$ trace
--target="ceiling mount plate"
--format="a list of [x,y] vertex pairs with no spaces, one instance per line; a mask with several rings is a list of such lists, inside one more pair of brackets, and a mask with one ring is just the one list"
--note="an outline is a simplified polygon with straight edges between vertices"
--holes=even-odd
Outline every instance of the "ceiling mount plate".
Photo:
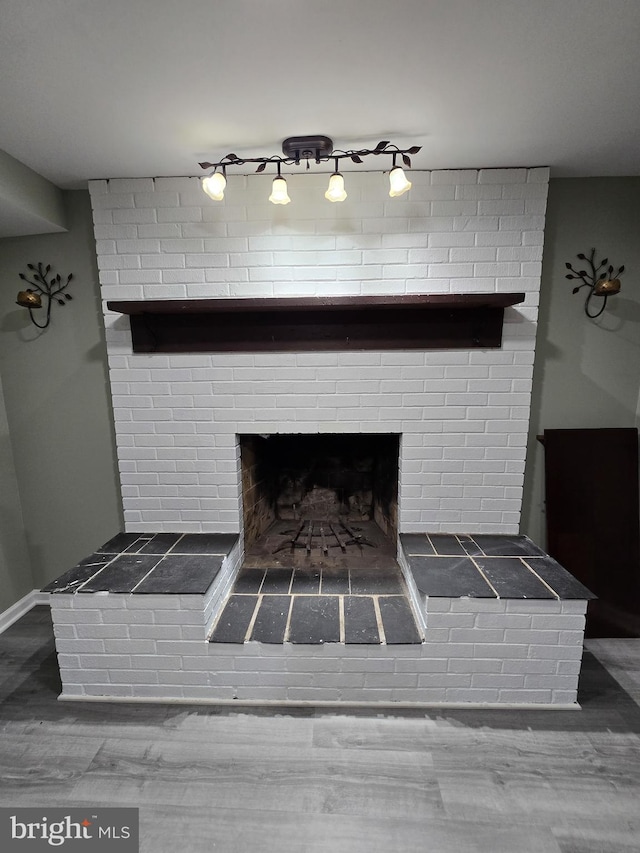
[[326,136],[320,135],[314,135],[312,136],[306,136],[290,137],[284,140],[282,144],[282,150],[285,157],[293,159],[297,164],[300,160],[311,159],[320,162],[321,158],[325,158],[330,157],[333,151],[333,140]]

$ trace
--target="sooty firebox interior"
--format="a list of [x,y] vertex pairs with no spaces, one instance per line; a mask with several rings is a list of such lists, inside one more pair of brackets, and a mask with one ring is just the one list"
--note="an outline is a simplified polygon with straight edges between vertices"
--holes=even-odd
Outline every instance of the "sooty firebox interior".
[[391,541],[395,542],[397,533],[399,434],[370,435],[364,434],[276,434],[240,436],[245,546],[250,546],[277,521],[291,521],[292,538],[298,534],[297,546],[318,536],[318,545],[341,547],[351,538],[359,536],[356,530],[358,523],[373,521]]

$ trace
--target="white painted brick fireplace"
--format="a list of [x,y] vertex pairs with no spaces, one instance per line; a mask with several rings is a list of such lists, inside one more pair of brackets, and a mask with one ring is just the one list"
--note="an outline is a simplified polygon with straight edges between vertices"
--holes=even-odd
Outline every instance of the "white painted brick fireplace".
[[327,175],[288,175],[291,204],[283,208],[267,203],[270,176],[229,176],[225,202],[215,203],[203,195],[198,178],[118,179],[90,182],[102,299],[135,299],[525,292],[525,302],[506,311],[502,348],[479,350],[163,355],[133,354],[128,318],[104,310],[126,531],[238,532],[241,524],[238,435],[284,433],[400,433],[399,531],[517,533],[519,524],[528,426],[548,177],[547,168],[412,172],[413,189],[402,198],[390,199],[381,173],[349,173],[347,202],[333,206],[323,198]]
[[[142,554],[155,533],[242,533],[240,435],[362,433],[399,434],[398,533],[518,534],[529,418],[548,177],[547,168],[522,169],[412,172],[413,189],[405,197],[389,199],[382,174],[349,173],[347,202],[333,206],[323,198],[327,175],[288,175],[291,204],[284,208],[268,204],[269,176],[229,176],[224,203],[209,201],[196,178],[117,179],[90,182],[105,321],[126,530]],[[89,558],[53,589],[52,606],[64,699],[342,704],[458,704],[575,707],[588,593],[529,542],[529,569],[518,559],[508,561],[538,591],[449,593],[417,586],[428,537],[403,536],[397,553],[419,621],[422,640],[369,645],[332,641],[313,645],[299,639],[261,642],[247,636],[219,641],[210,629],[237,576],[243,551],[242,538],[236,542],[206,594],[146,594],[136,587],[93,592],[80,585],[115,555],[108,549]],[[129,318],[107,310],[106,301],[440,294],[525,293],[525,301],[506,309],[501,348],[259,353],[133,354]],[[555,572],[564,585],[559,595],[533,568]],[[463,557],[458,571],[472,571],[472,556]]]

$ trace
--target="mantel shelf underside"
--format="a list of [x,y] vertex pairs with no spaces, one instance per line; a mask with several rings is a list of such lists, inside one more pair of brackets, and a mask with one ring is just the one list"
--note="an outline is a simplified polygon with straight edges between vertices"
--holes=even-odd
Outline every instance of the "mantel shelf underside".
[[136,300],[106,302],[109,310],[130,316],[133,350],[138,353],[335,351],[341,350],[474,349],[497,348],[501,346],[504,309],[524,301],[525,293],[467,294],[230,299]]

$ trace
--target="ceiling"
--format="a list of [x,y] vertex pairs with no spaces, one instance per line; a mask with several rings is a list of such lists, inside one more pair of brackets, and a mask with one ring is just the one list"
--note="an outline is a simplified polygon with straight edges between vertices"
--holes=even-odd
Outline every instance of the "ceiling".
[[241,156],[278,154],[283,137],[311,133],[329,134],[338,148],[364,147],[386,138],[403,147],[422,145],[413,168],[496,167],[550,165],[554,176],[639,175],[640,171],[640,2],[633,0],[279,0],[0,0],[0,148],[61,188],[81,188],[92,178],[201,174],[197,161],[220,159],[231,151]]

